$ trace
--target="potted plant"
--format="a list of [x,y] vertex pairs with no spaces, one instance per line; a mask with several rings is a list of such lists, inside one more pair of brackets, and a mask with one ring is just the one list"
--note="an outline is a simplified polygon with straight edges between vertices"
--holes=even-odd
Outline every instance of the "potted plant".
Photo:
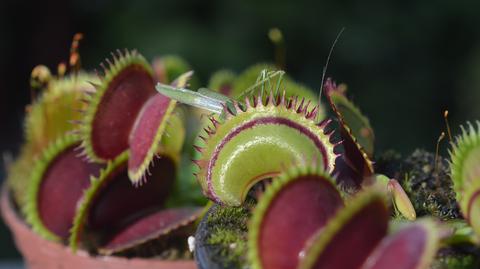
[[[193,233],[195,222],[201,213],[203,201],[191,193],[184,192],[187,183],[178,174],[185,135],[184,118],[181,110],[176,109],[176,102],[156,92],[154,85],[158,81],[176,86],[186,86],[192,77],[188,65],[179,58],[171,56],[159,58],[151,65],[136,51],[118,51],[102,65],[103,75],[94,76],[79,69],[79,55],[74,49],[70,59],[71,73],[65,76],[65,65],[60,65],[58,75],[52,75],[46,66],[38,66],[32,72],[32,86],[34,91],[41,91],[38,98],[28,107],[25,123],[25,141],[19,157],[9,168],[8,184],[2,190],[2,214],[13,232],[17,246],[22,253],[28,268],[195,268],[186,238]],[[71,48],[78,46],[78,35]]]

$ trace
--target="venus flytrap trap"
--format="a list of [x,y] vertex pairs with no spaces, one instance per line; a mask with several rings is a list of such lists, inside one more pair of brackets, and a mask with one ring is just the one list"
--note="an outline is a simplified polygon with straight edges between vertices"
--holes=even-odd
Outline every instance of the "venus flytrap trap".
[[349,178],[352,183],[361,185],[364,187],[375,186],[379,186],[387,192],[392,199],[392,203],[396,211],[405,218],[412,221],[416,219],[416,212],[409,198],[401,186],[396,179],[390,179],[384,175],[374,173],[374,164],[372,160],[374,153],[374,132],[368,119],[360,111],[346,96],[346,85],[338,86],[328,77],[324,86],[325,94],[330,105],[339,122],[340,131],[340,135],[343,140],[342,145],[344,149],[338,170],[339,178]]
[[[197,178],[205,194],[214,201],[228,205],[239,205],[244,201],[248,191],[251,187],[261,180],[275,176],[286,162],[297,162],[316,158],[327,171],[332,172],[337,155],[334,151],[335,144],[331,142],[330,134],[325,131],[329,121],[315,123],[317,107],[310,109],[308,104],[304,99],[288,98],[284,94],[273,94],[279,86],[269,82],[269,74],[264,73],[251,90],[258,88],[258,93],[252,97],[246,97],[243,102],[233,100],[214,98],[183,89],[183,93],[196,97],[195,104],[201,107],[205,105],[207,109],[220,115],[220,121],[211,116],[211,125],[205,129],[205,136],[200,136],[204,144],[197,147],[202,157],[194,162],[199,166]],[[170,94],[165,91],[176,91],[158,84],[156,89],[163,93]],[[244,172],[243,167],[249,167],[248,172]],[[188,102],[193,103],[190,98]]]
[[286,268],[294,268],[298,267],[299,254],[304,250],[307,243],[317,231],[323,228],[339,209],[345,207],[339,191],[336,188],[334,181],[321,167],[309,166],[301,167],[292,168],[274,180],[272,184],[260,199],[253,212],[248,231],[248,257],[253,269]]
[[[87,246],[103,245],[111,237],[120,230],[133,221],[147,216],[151,213],[162,209],[168,194],[175,178],[175,164],[171,159],[167,158],[156,159],[156,164],[152,169],[144,185],[136,188],[132,187],[128,177],[127,165],[128,159],[128,155],[124,153],[111,162],[101,171],[98,176],[92,179],[92,184],[86,190],[77,208],[69,239],[71,248],[76,251],[80,239]],[[129,199],[123,199],[123,197],[129,197]],[[86,236],[87,232],[90,236]]]
[[454,188],[457,196],[462,214],[472,227],[478,236],[480,233],[480,220],[479,216],[480,208],[480,201],[479,197],[480,191],[480,172],[478,162],[479,162],[480,142],[479,128],[480,124],[477,120],[476,127],[469,122],[466,127],[462,126],[462,132],[457,138],[451,152],[451,173],[454,184]]
[[[76,136],[67,135],[64,137],[60,138],[47,147],[31,172],[31,178],[29,184],[27,201],[24,207],[24,212],[26,219],[32,226],[33,230],[49,240],[64,241],[68,238],[75,214],[75,209],[85,189],[90,185],[91,177],[97,175],[102,166],[98,164],[90,163],[79,157],[75,149],[80,144],[80,140]],[[68,182],[65,178],[69,178]]]

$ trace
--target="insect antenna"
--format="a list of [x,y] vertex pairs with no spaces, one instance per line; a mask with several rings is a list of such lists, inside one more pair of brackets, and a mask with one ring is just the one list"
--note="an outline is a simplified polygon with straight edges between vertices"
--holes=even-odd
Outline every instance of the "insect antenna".
[[[337,35],[331,47],[324,66],[322,72],[322,77],[321,82],[319,95],[318,100],[318,104],[320,104],[323,90],[324,82],[326,74],[327,69],[332,55],[334,49],[338,41],[345,29],[343,26]],[[316,115],[320,115],[320,113]]]

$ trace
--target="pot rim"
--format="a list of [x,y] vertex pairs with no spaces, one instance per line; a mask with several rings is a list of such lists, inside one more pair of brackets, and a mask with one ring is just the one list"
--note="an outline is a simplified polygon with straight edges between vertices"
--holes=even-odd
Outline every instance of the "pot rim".
[[[153,266],[157,264],[163,268],[174,268],[191,269],[196,268],[195,260],[166,260],[143,258],[130,258],[114,256],[91,256],[86,250],[78,250],[75,254],[65,245],[43,239],[38,234],[34,233],[19,215],[17,211],[13,207],[10,193],[7,185],[5,182],[1,188],[0,199],[0,209],[2,217],[13,235],[15,244],[28,263],[28,253],[25,253],[21,243],[22,239],[28,238],[44,248],[52,249],[53,251],[62,252],[63,255],[67,255],[81,259],[94,260],[101,263],[105,263],[131,266],[131,268],[153,268]],[[20,238],[20,234],[24,234],[23,238]]]

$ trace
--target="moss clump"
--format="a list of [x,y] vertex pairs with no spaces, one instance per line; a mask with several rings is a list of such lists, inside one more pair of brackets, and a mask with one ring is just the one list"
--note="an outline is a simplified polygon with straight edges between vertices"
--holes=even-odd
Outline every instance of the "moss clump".
[[449,174],[449,167],[448,162],[445,158],[439,157],[436,169],[435,166],[435,154],[423,150],[416,150],[403,161],[400,155],[390,151],[381,156],[376,164],[377,172],[385,174],[398,180],[406,192],[412,202],[418,216],[435,216],[442,220],[455,219],[462,218],[456,201],[451,178]]
[[208,227],[213,227],[206,241],[210,244],[215,245],[214,253],[218,263],[222,265],[225,268],[246,268],[247,232],[248,232],[247,223],[251,215],[250,210],[254,203],[253,201],[249,201],[244,206],[238,207],[234,207],[218,206],[216,210],[211,214],[209,214],[207,219]]
[[435,170],[435,158],[434,154],[421,150],[417,150],[404,161],[401,175],[400,176],[401,184],[411,199],[416,210],[419,216],[428,215],[432,215],[444,220],[462,218],[455,197],[455,193],[453,189],[453,184],[449,172],[449,168],[448,161],[440,156]]
[[469,269],[480,268],[480,260],[477,254],[471,251],[473,250],[470,246],[465,248],[460,248],[455,250],[451,248],[447,248],[441,249],[438,253],[436,258],[430,268],[433,269]]

